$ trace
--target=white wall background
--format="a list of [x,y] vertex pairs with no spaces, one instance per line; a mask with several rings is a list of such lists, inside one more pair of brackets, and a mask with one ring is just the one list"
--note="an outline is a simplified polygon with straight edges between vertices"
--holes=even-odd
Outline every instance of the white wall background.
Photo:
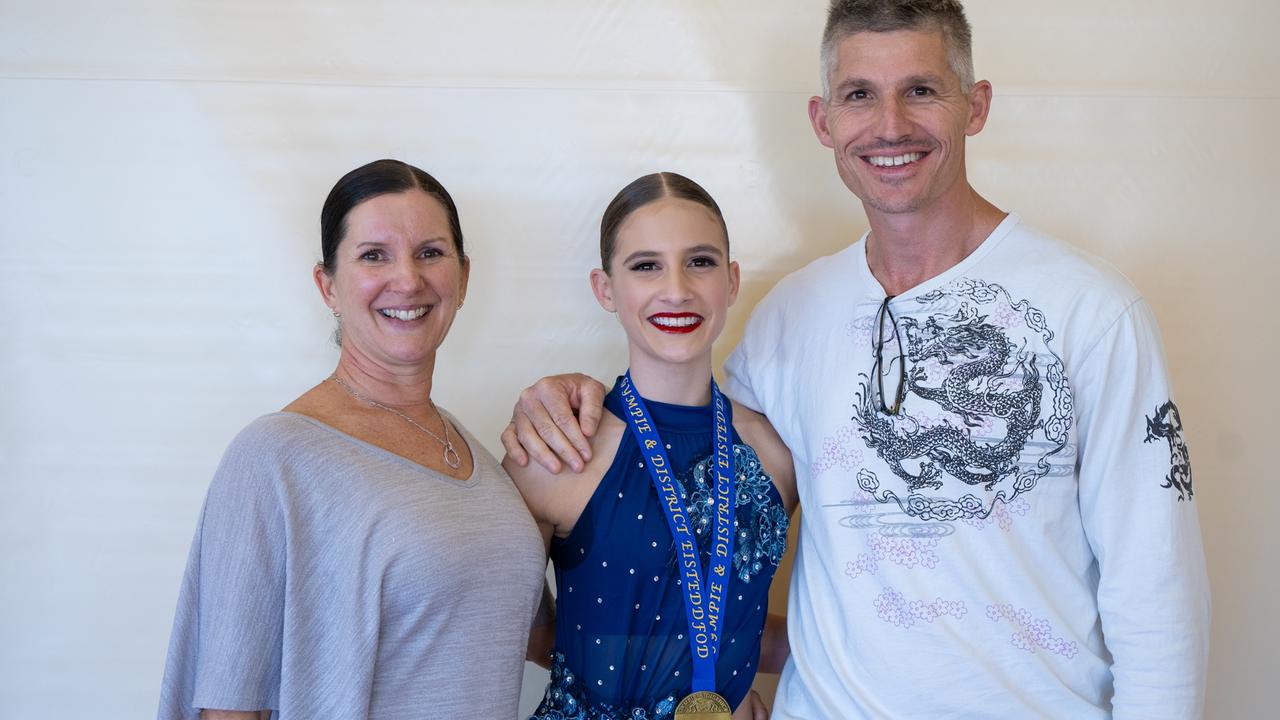
[[[578,368],[608,378],[625,362],[620,332],[591,299],[587,281],[602,206],[626,181],[657,168],[683,171],[708,187],[724,207],[748,283],[718,352],[728,354],[753,303],[783,274],[851,242],[866,222],[807,126],[805,99],[814,92],[824,0],[429,2],[84,0],[0,1],[0,381],[0,718],[141,718],[153,713],[178,582],[204,489],[224,445],[249,419],[282,406],[330,371],[330,319],[311,285],[321,199],[341,173],[373,158],[397,156],[435,173],[458,199],[474,265],[471,294],[445,347],[437,374],[438,397],[494,449],[517,390],[541,374]],[[1280,128],[1280,9],[1267,0],[1082,0],[1072,3],[971,0],[978,69],[997,89],[991,122],[970,145],[971,180],[998,205],[1120,266],[1148,296],[1161,320],[1189,436],[1215,601],[1208,717],[1252,718],[1272,707],[1274,650],[1280,643],[1275,527],[1280,508],[1275,459],[1278,248],[1276,128]],[[540,694],[542,679],[530,672],[525,697]]]

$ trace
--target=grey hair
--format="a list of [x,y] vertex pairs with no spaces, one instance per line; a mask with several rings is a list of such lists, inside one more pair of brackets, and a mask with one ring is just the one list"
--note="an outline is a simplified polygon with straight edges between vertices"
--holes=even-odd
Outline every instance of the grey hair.
[[830,100],[830,76],[835,69],[838,44],[847,37],[860,32],[888,32],[902,30],[938,30],[942,33],[947,55],[948,66],[959,79],[962,91],[968,94],[975,82],[972,57],[972,32],[960,0],[833,0],[829,9],[820,52],[821,78],[824,99]]

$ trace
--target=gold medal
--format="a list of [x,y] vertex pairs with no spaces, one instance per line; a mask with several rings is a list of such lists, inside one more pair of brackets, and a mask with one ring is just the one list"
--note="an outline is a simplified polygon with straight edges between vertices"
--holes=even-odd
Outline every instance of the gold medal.
[[727,701],[721,696],[711,691],[700,691],[692,693],[681,700],[676,708],[675,715],[675,720],[731,720],[732,710]]

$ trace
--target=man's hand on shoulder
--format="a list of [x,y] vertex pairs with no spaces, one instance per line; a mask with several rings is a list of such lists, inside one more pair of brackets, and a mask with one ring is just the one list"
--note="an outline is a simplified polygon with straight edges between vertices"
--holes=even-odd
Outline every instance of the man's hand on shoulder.
[[512,419],[502,434],[502,441],[510,460],[523,467],[532,459],[552,473],[559,473],[566,464],[576,472],[581,472],[591,457],[590,437],[597,431],[603,410],[603,401],[606,391],[605,386],[587,375],[576,373],[543,378],[522,392],[512,414]]

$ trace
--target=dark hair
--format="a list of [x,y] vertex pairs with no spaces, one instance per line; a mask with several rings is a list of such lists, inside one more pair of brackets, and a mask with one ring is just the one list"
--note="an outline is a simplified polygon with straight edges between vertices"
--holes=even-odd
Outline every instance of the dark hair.
[[457,209],[447,190],[433,176],[418,168],[395,159],[381,159],[356,168],[340,178],[328,194],[321,211],[321,238],[322,262],[325,272],[332,274],[335,270],[335,257],[337,248],[347,231],[347,216],[360,203],[382,195],[420,190],[439,201],[446,210],[454,246],[460,258],[465,257],[461,227]]
[[717,203],[704,188],[689,178],[674,172],[659,172],[640,177],[623,188],[606,207],[601,222],[600,248],[602,268],[606,273],[610,273],[610,264],[615,248],[618,231],[623,222],[635,211],[655,201],[669,197],[687,200],[703,206],[711,211],[718,221],[724,234],[727,252],[728,238],[727,227],[722,213]]
[[847,36],[862,32],[889,32],[903,30],[937,29],[942,33],[947,53],[948,65],[960,80],[962,89],[967,93],[974,83],[971,28],[960,0],[833,0],[829,9],[821,49],[822,80],[825,98],[830,98],[830,75],[836,64],[836,45]]

